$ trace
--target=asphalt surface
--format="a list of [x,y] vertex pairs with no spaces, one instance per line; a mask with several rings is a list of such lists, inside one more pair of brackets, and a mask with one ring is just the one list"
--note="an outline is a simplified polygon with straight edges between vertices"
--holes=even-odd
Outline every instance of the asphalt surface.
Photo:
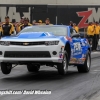
[[3,75],[1,71],[0,72],[0,90],[21,90],[38,90],[36,89],[43,90],[51,90],[51,94],[48,95],[44,94],[38,94],[20,95],[0,95],[0,100],[96,100],[92,98],[94,98],[98,95],[100,95],[100,52],[94,52],[92,55],[92,62],[91,71],[88,73],[78,73],[77,68],[72,66],[69,67],[69,71],[67,75],[63,76],[59,75],[56,69],[55,68],[47,67],[45,66],[41,67],[40,72],[37,74],[33,73],[29,73],[27,70],[26,66],[22,65],[22,66],[15,67],[9,75]]

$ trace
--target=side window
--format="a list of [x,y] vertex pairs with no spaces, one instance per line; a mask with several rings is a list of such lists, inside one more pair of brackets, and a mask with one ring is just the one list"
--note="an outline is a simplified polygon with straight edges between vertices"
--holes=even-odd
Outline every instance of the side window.
[[74,33],[73,32],[73,28],[70,29],[70,34]]
[[76,29],[71,29],[70,32],[71,38],[80,38],[80,34],[79,34],[74,30]]
[[77,33],[75,29],[73,29],[73,33]]
[[72,35],[76,33],[77,33],[75,29],[71,28],[70,31],[71,36]]

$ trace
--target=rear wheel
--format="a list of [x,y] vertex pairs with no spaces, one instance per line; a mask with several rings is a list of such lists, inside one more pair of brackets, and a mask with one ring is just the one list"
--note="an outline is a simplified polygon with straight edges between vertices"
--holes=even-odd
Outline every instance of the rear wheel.
[[62,63],[60,63],[57,65],[58,73],[62,75],[65,75],[67,73],[68,69],[68,55],[66,51],[65,50]]
[[10,73],[12,68],[12,64],[8,64],[8,63],[1,62],[1,70],[3,74],[9,74]]
[[33,65],[35,64],[28,64],[27,67],[28,71],[31,72],[38,72],[40,68],[40,65],[39,64]]
[[86,73],[90,71],[91,63],[91,56],[89,50],[86,55],[86,61],[85,59],[84,65],[80,65],[79,67],[79,65],[77,66],[78,72],[85,72]]

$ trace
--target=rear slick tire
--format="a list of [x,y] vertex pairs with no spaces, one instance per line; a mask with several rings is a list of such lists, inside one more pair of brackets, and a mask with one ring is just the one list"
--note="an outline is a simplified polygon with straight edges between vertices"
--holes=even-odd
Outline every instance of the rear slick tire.
[[40,68],[40,65],[28,64],[27,67],[28,71],[31,72],[38,72]]
[[87,73],[90,71],[91,65],[91,55],[89,50],[86,55],[86,59],[84,63],[84,65],[79,65],[77,66],[78,72],[79,72],[82,73],[80,72]]

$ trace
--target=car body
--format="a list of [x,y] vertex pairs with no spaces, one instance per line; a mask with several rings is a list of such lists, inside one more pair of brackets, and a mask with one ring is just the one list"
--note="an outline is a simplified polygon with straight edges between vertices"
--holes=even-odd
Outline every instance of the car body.
[[[60,65],[64,59],[64,55],[67,55],[68,64],[66,65],[73,65],[80,66],[84,65],[86,59],[86,55],[89,50],[89,54],[90,52],[90,47],[88,42],[86,38],[81,38],[78,33],[77,34],[73,28],[71,32],[69,26],[59,25],[46,25],[42,26],[31,26],[27,27],[20,32],[15,36],[12,36],[2,37],[0,41],[0,61],[2,62],[1,66],[4,66],[5,63],[7,67],[7,64],[25,64],[31,66],[28,64],[32,63],[36,65],[47,65],[49,66]],[[64,53],[65,52],[67,53]]]

